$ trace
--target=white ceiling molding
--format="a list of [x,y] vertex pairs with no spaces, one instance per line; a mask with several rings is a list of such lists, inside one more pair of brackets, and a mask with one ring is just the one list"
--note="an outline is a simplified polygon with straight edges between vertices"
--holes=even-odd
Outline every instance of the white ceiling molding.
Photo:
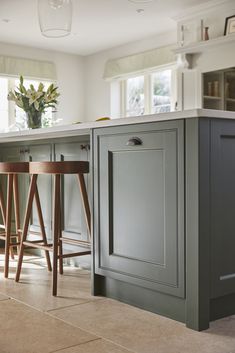
[[185,21],[189,20],[198,16],[206,16],[204,15],[213,11],[217,11],[221,9],[226,10],[226,9],[230,9],[235,11],[235,4],[234,0],[211,0],[201,4],[197,5],[185,10],[174,16],[171,18],[177,22]]

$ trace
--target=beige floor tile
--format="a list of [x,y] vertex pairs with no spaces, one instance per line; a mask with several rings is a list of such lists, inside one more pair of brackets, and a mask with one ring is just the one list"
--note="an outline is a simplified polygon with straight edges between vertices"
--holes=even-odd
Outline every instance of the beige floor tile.
[[235,320],[229,328],[229,335],[223,332],[224,328],[223,323],[221,328],[218,327],[219,323],[212,325],[211,329],[205,332],[200,333],[188,329],[182,324],[172,320],[111,300],[107,299],[63,309],[53,311],[51,314],[75,325],[116,343],[129,349],[139,353],[228,353],[233,352],[235,345]]
[[73,347],[64,349],[58,352],[59,353],[128,353],[132,352],[124,348],[112,343],[102,339],[98,339],[98,340],[93,341]]
[[9,297],[1,294],[0,292],[0,301],[9,299]]
[[51,295],[52,274],[48,272],[44,264],[42,264],[35,259],[34,261],[32,258],[30,262],[24,263],[19,284],[14,281],[15,272],[14,267],[16,263],[11,261],[11,269],[9,279],[4,279],[3,274],[3,268],[0,266],[0,293],[4,294],[43,311],[46,311],[54,309],[83,303],[93,300],[97,300],[100,298],[91,296],[90,279],[90,274],[86,271],[71,267],[65,266],[64,275],[58,277],[58,295],[56,298]]
[[96,339],[97,337],[77,328],[67,324],[48,315],[12,300],[0,301],[0,311],[1,315],[0,326],[0,353],[47,353],[66,348]]

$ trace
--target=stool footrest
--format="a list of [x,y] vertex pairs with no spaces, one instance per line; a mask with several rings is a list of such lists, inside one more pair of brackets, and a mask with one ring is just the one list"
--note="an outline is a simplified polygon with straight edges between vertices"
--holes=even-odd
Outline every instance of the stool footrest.
[[70,253],[68,254],[58,255],[59,260],[61,258],[67,258],[79,256],[87,255],[91,254],[91,251],[86,251],[82,252]]
[[60,237],[59,240],[66,244],[76,245],[78,246],[90,248],[91,247],[91,243],[88,241],[78,240],[64,237]]
[[15,242],[17,243],[10,243],[9,246],[12,247],[19,246],[20,244],[20,242]]
[[[30,234],[35,235],[41,235],[41,232],[37,231],[29,230],[28,232],[29,236]],[[23,232],[22,229],[18,229],[18,232],[21,233]]]
[[[4,232],[5,233],[0,233],[0,238],[1,240],[5,240],[6,238],[6,233]],[[18,235],[14,234],[11,234],[10,237],[13,238],[18,238]]]
[[42,244],[42,239],[39,244],[39,241],[25,241],[22,243],[26,246],[33,248],[45,250],[50,251],[52,251],[53,244],[46,244],[48,245],[40,244],[41,242]]

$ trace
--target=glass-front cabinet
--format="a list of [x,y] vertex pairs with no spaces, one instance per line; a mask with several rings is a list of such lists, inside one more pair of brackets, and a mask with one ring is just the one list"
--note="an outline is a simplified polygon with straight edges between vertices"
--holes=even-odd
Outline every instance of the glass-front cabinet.
[[209,72],[203,74],[203,108],[207,109],[222,110],[231,111],[235,111],[235,67],[224,70],[221,70]]

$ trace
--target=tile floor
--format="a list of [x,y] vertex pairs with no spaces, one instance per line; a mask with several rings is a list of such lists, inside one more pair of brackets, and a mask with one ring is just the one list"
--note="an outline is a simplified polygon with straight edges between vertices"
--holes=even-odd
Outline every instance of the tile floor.
[[71,267],[66,267],[64,276],[59,276],[58,295],[57,299],[51,296],[51,274],[47,273],[44,260],[30,256],[25,260],[20,283],[14,283],[14,274],[16,261],[11,261],[11,268],[10,277],[7,281],[3,277],[3,256],[0,254],[0,353],[126,353],[130,352],[147,353],[235,353],[235,316],[213,322],[209,330],[199,333],[188,329],[182,324],[174,321],[113,300],[99,297],[91,297],[90,292],[90,283],[89,272]]

